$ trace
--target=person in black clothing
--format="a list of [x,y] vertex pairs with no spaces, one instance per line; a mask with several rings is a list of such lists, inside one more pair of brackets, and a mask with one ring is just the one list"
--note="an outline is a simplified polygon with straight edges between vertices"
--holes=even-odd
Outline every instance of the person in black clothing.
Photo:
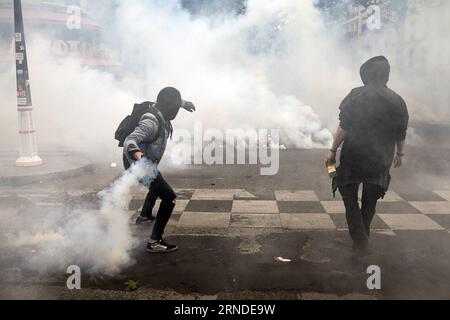
[[[390,65],[387,59],[381,55],[371,59],[362,65],[360,72],[364,86],[352,90],[350,94],[344,99],[340,107],[340,124],[336,133],[332,148],[326,158],[326,165],[335,163],[338,149],[343,142],[340,160],[340,164],[337,170],[337,177],[333,179],[333,192],[340,191],[346,208],[346,216],[351,237],[354,241],[355,249],[366,249],[369,242],[371,224],[375,214],[378,200],[384,197],[389,188],[391,179],[390,170],[393,163],[396,168],[402,166],[402,160],[405,155],[405,143],[409,118],[407,107],[403,99],[387,86],[390,74]],[[358,201],[358,191],[361,184],[363,185],[362,204],[360,208]]]
[[[157,102],[154,106],[158,114],[148,113],[144,114],[140,120],[139,124],[131,134],[125,139],[124,146],[124,151],[125,165],[130,165],[135,162],[145,158],[159,165],[164,155],[168,141],[172,138],[173,128],[171,122],[176,118],[181,108],[191,112],[195,112],[195,106],[191,102],[182,100],[181,93],[175,88],[170,87],[162,89],[158,96]],[[137,219],[136,224],[141,225],[147,222],[155,222],[151,236],[146,249],[148,253],[165,253],[175,251],[179,248],[163,239],[164,230],[169,220],[176,205],[177,195],[159,172],[156,179],[152,182],[140,216]],[[161,198],[161,203],[156,218],[153,217],[152,212],[154,206],[157,198]]]

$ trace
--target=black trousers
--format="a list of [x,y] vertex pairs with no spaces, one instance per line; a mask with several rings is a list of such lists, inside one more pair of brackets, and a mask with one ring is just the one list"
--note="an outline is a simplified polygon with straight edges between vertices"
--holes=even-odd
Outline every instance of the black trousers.
[[382,195],[382,188],[377,185],[363,183],[362,203],[361,208],[358,201],[358,196],[359,184],[351,184],[338,188],[342,196],[346,210],[346,216],[351,238],[352,238],[355,244],[361,246],[366,246],[368,243],[370,235],[370,227],[375,215],[377,203]]
[[177,196],[173,190],[160,173],[156,179],[152,182],[142,210],[141,216],[148,217],[152,216],[152,212],[155,205],[157,199],[160,198],[161,202],[156,218],[155,224],[152,232],[151,239],[156,241],[157,240],[161,240],[164,233],[165,228],[172,214],[175,207],[175,203]]

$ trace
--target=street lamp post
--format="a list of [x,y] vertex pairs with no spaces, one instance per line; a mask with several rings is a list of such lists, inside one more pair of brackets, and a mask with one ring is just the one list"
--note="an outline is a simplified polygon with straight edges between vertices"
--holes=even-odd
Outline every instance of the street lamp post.
[[38,156],[36,136],[33,125],[32,116],[32,104],[28,68],[26,47],[24,29],[21,0],[14,0],[14,14],[15,36],[15,53],[16,69],[17,91],[17,100],[19,123],[20,149],[20,156],[16,163],[17,166],[24,167],[37,166],[43,163],[42,159]]

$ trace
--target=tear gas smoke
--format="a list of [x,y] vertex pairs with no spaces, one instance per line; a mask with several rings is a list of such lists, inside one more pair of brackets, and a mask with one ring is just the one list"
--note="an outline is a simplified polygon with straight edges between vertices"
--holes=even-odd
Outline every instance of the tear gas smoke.
[[[201,11],[194,1],[185,1],[195,7],[196,14],[191,14],[177,0],[161,1],[107,1],[91,0],[89,5],[92,9],[91,14],[104,28],[101,41],[109,47],[109,52],[119,54],[122,66],[113,73],[84,68],[76,57],[55,60],[50,53],[48,38],[59,38],[46,29],[44,33],[27,26],[31,81],[38,141],[41,149],[98,150],[98,145],[102,145],[106,152],[114,155],[117,151],[111,134],[124,115],[129,113],[133,102],[154,99],[161,88],[170,85],[178,87],[185,97],[198,104],[198,113],[193,116],[180,116],[175,127],[191,128],[192,121],[202,121],[205,128],[228,129],[281,129],[283,142],[298,147],[328,147],[331,135],[327,128],[334,128],[338,114],[337,106],[349,89],[360,84],[357,68],[370,55],[383,54],[384,47],[375,43],[369,49],[359,48],[357,55],[325,26],[324,17],[314,8],[313,1],[280,0],[248,0],[244,15],[225,14],[221,11]],[[434,83],[445,83],[449,73],[442,71],[443,52],[440,32],[431,32],[425,46],[424,58],[429,63],[409,65],[404,74],[393,68],[391,86],[404,96],[413,114],[420,118],[435,120],[448,115],[448,90]],[[14,68],[12,62],[10,67],[1,66],[0,91],[4,105],[0,130],[2,148],[17,149],[17,123]],[[410,72],[430,76],[411,79]],[[425,86],[431,94],[418,96],[415,92],[422,92]],[[445,12],[435,12],[436,19],[441,19]],[[226,7],[216,1],[212,8]]]
[[[117,28],[123,31],[116,34],[125,35],[122,53],[128,56],[144,51],[142,67],[149,84],[145,92],[157,92],[159,88],[171,84],[181,89],[185,97],[198,104],[198,111],[194,120],[202,121],[205,128],[230,129],[238,128],[245,129],[281,129],[284,133],[285,143],[298,147],[314,147],[327,145],[332,135],[323,126],[316,111],[321,106],[308,107],[300,98],[304,95],[311,95],[311,88],[318,79],[331,78],[332,65],[338,65],[336,57],[326,56],[326,52],[338,50],[327,36],[320,15],[308,1],[248,1],[246,14],[234,16],[219,14],[194,18],[175,1],[145,3],[137,1],[122,3],[118,9]],[[192,117],[180,116],[175,125],[191,129]],[[336,93],[336,83],[322,82],[322,90]],[[138,39],[149,39],[148,43]]]
[[[96,160],[103,161],[108,154],[121,155],[112,136],[121,119],[130,112],[133,103],[145,100],[154,100],[159,90],[167,86],[176,86],[187,100],[193,100],[199,111],[193,115],[181,114],[174,127],[192,128],[194,121],[201,121],[205,129],[281,129],[284,142],[299,147],[328,147],[332,135],[327,127],[335,127],[338,111],[337,106],[350,89],[360,84],[356,62],[327,30],[320,14],[313,6],[313,1],[283,0],[249,0],[245,15],[224,15],[220,13],[193,16],[175,0],[155,1],[131,0],[116,2],[116,6],[110,6],[104,1],[93,1],[100,10],[92,13],[105,27],[103,35],[112,52],[120,53],[122,65],[119,72],[105,72],[86,67],[75,57],[55,60],[50,53],[48,36],[26,26],[31,87],[35,112],[35,126],[40,149],[82,151],[91,154]],[[141,173],[137,165],[132,172],[126,174],[106,192],[102,193],[102,209],[98,212],[76,211],[64,216],[54,216],[41,223],[34,223],[26,230],[23,223],[8,220],[8,232],[11,245],[35,245],[39,248],[31,262],[43,270],[75,264],[88,267],[91,271],[113,274],[131,262],[130,251],[136,243],[130,234],[128,217],[123,209],[130,199],[129,187],[136,184]],[[18,150],[15,74],[13,63],[9,66],[0,66],[0,92],[2,103],[2,113],[0,131],[2,149]]]
[[[38,140],[41,149],[97,150],[100,144],[110,153],[118,151],[112,138],[115,127],[130,110],[134,102],[154,99],[161,88],[170,85],[179,88],[186,98],[195,102],[199,110],[194,116],[180,116],[175,127],[192,128],[192,121],[202,121],[206,127],[221,129],[282,129],[286,142],[295,147],[314,147],[327,146],[331,138],[330,132],[323,125],[318,117],[332,118],[326,110],[332,104],[334,108],[337,100],[348,88],[339,88],[339,83],[348,83],[350,78],[345,69],[337,66],[343,63],[338,47],[328,36],[320,15],[309,1],[248,1],[246,14],[233,16],[218,13],[207,16],[192,16],[176,1],[148,1],[121,1],[115,10],[105,5],[102,12],[92,12],[98,18],[107,16],[111,22],[103,33],[113,52],[120,52],[123,65],[118,77],[81,66],[76,58],[54,60],[50,54],[48,37],[28,27],[30,71]],[[13,67],[0,75],[0,91],[11,111],[6,114],[9,123],[0,129],[6,143],[13,149],[17,140]],[[317,92],[318,83],[325,95]],[[313,107],[306,106],[305,102],[315,103]],[[329,56],[327,52],[334,52],[335,56]]]
[[131,189],[141,183],[147,186],[156,178],[158,171],[156,165],[145,160],[141,160],[134,165],[107,189],[99,193],[101,200],[101,207],[99,211],[77,210],[67,214],[46,216],[46,221],[40,223],[41,229],[34,226],[28,230],[25,223],[17,233],[11,230],[6,230],[8,246],[15,248],[34,247],[34,253],[26,259],[33,271],[44,272],[65,270],[69,265],[79,265],[85,273],[113,275],[117,273],[132,262],[131,250],[136,246],[137,240],[131,235],[128,208],[129,203],[132,198]]
[[[201,121],[205,128],[228,129],[281,129],[286,140],[298,147],[326,146],[332,135],[322,125],[317,112],[321,106],[308,107],[298,97],[315,95],[310,87],[320,80],[329,97],[343,95],[347,89],[339,90],[331,76],[345,73],[333,70],[332,66],[339,65],[334,58],[328,59],[326,52],[337,50],[329,39],[319,15],[308,1],[249,1],[246,15],[233,16],[218,14],[192,17],[177,1],[130,1],[121,1],[114,10],[101,2],[102,12],[93,12],[100,21],[109,21],[103,34],[112,52],[120,52],[123,65],[115,74],[85,67],[77,57],[55,58],[50,53],[50,40],[58,35],[44,34],[25,26],[28,38],[28,54],[37,138],[41,150],[66,150],[83,152],[102,162],[108,155],[121,156],[112,134],[122,118],[130,112],[133,103],[145,100],[154,100],[160,89],[167,86],[174,86],[180,89],[184,97],[197,105],[199,111],[193,115],[181,114],[174,126],[190,129],[196,121]],[[34,245],[38,248],[32,259],[25,259],[37,269],[44,271],[76,264],[95,273],[114,274],[131,262],[130,251],[136,243],[130,234],[128,217],[123,209],[130,199],[129,187],[136,183],[137,173],[126,175],[107,192],[102,194],[102,209],[98,212],[80,210],[61,215],[47,216],[45,223],[30,222],[29,230],[15,220],[8,231],[13,245]],[[0,130],[2,148],[17,149],[17,123],[14,68],[12,64],[0,73],[0,87],[4,108]],[[324,82],[319,78],[331,79],[328,83]]]

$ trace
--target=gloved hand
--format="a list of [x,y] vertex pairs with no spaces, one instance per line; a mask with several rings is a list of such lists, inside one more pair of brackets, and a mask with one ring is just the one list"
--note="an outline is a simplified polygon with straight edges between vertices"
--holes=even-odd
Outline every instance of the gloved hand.
[[195,105],[192,102],[186,101],[185,100],[182,106],[182,108],[188,111],[188,112],[192,112],[196,111]]

